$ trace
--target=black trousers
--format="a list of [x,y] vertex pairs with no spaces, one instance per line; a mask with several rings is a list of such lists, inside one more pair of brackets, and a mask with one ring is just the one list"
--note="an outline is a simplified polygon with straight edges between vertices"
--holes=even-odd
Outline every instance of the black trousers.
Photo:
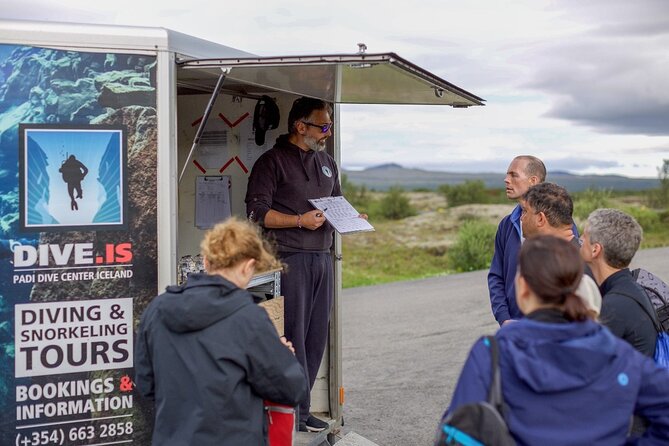
[[331,253],[280,252],[279,256],[287,267],[281,278],[281,290],[284,297],[284,329],[286,338],[293,343],[297,358],[307,374],[309,381],[309,392],[299,405],[299,422],[306,422],[310,412],[311,391],[326,347],[329,325],[329,320],[334,294],[334,273]]

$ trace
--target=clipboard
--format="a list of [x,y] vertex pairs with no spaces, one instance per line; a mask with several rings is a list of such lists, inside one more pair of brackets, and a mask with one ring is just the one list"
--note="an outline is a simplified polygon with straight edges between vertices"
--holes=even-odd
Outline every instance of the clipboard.
[[215,175],[213,176],[196,176],[195,206],[195,226],[200,229],[207,229],[211,228],[216,224],[227,219],[231,216],[231,201],[230,197],[231,181],[231,176]]
[[359,217],[360,213],[342,196],[335,196],[308,200],[315,208],[321,210],[324,216],[337,232],[343,235],[364,232],[375,231],[374,227],[364,218]]

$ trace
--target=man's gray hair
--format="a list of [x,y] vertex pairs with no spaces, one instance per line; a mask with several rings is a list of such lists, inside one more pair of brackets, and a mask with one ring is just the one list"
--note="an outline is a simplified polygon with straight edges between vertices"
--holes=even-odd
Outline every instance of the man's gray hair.
[[589,235],[589,239],[591,244],[599,243],[603,248],[604,261],[611,267],[619,269],[626,268],[630,263],[640,245],[642,239],[643,231],[641,227],[633,217],[617,209],[597,209],[590,214],[587,220],[587,228]]

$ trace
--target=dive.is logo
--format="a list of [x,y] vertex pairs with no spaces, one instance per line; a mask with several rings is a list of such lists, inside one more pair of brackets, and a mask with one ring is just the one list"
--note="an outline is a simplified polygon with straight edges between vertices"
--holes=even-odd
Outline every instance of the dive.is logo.
[[62,245],[56,244],[40,244],[36,246],[12,243],[13,259],[14,268],[29,268],[55,266],[59,267],[76,266],[96,266],[127,265],[132,261],[133,255],[131,242],[115,244],[107,243],[102,250],[95,251],[93,243],[67,243]]

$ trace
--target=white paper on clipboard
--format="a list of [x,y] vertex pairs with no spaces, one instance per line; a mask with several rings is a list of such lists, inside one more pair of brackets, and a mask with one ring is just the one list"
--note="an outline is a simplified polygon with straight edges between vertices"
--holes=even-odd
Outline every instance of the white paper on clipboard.
[[359,217],[359,212],[342,196],[334,196],[307,200],[316,208],[322,211],[328,222],[342,235],[361,232],[374,231],[374,228],[366,219]]
[[231,176],[214,175],[216,176],[198,176],[196,180],[195,207],[195,226],[200,229],[208,229],[231,216],[231,202],[230,198]]

